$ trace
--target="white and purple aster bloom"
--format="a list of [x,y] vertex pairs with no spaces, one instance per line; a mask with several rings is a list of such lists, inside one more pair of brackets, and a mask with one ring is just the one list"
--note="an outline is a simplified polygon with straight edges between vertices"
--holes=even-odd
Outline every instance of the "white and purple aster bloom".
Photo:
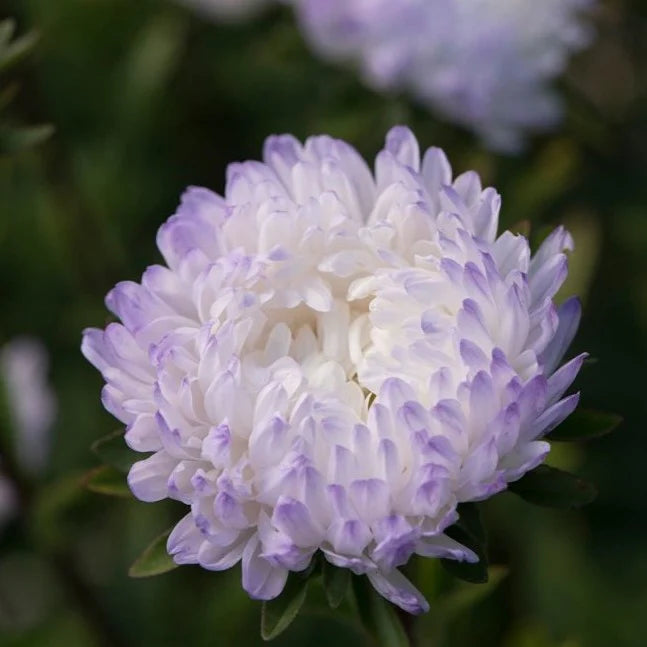
[[305,32],[315,49],[328,58],[358,64],[366,83],[380,90],[407,90],[448,120],[472,129],[491,147],[509,151],[519,149],[526,132],[550,130],[559,120],[562,112],[559,98],[550,83],[563,72],[572,53],[584,47],[591,37],[583,14],[595,4],[594,0],[408,0],[284,0],[293,4]]
[[140,282],[120,282],[106,297],[107,306],[122,322],[85,331],[82,350],[107,381],[102,393],[105,407],[126,425],[126,443],[149,456],[134,464],[128,476],[131,489],[141,501],[179,500],[191,508],[168,538],[168,550],[177,562],[223,571],[242,561],[243,587],[253,598],[272,599],[282,591],[289,572],[305,570],[318,550],[330,563],[366,575],[381,594],[412,614],[427,610],[427,602],[398,569],[414,554],[476,562],[477,556],[444,533],[457,519],[457,504],[488,498],[542,462],[550,447],[542,438],[576,408],[578,395],[563,396],[579,371],[584,355],[558,366],[579,324],[580,308],[576,299],[557,307],[552,299],[566,276],[571,236],[558,227],[532,256],[526,238],[507,231],[497,236],[500,196],[471,171],[455,177],[442,150],[430,147],[421,158],[417,140],[407,128],[395,127],[389,133],[372,171],[350,144],[324,136],[310,137],[303,145],[290,135],[268,137],[261,161],[230,164],[223,197],[204,188],[189,188],[176,213],[159,230],[157,242],[166,264],[148,267]]

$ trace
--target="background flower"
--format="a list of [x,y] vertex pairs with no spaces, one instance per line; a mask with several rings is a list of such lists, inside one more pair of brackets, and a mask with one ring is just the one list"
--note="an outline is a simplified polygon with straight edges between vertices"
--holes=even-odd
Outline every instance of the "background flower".
[[21,468],[32,475],[38,474],[45,466],[49,456],[51,444],[50,433],[56,411],[56,402],[54,393],[49,383],[47,374],[49,361],[46,349],[38,339],[24,337],[13,339],[0,349],[0,375],[8,408],[17,461]]
[[588,43],[591,34],[584,12],[594,4],[592,0],[550,0],[538,3],[531,0],[472,0],[456,2],[444,0],[294,0],[295,9],[306,33],[317,50],[333,59],[357,63],[367,83],[379,90],[408,90],[446,119],[472,129],[492,148],[511,151],[519,149],[526,133],[555,127],[562,115],[562,103],[550,83],[564,71],[570,55]]

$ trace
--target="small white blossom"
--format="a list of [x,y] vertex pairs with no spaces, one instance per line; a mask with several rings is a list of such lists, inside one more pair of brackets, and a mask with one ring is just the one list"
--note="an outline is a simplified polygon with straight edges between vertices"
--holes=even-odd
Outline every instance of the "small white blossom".
[[[7,446],[5,450],[15,454],[15,462],[19,469],[28,474],[34,475],[44,468],[49,454],[50,443],[49,434],[56,408],[55,397],[47,379],[48,357],[44,346],[37,340],[26,337],[20,337],[11,340],[0,349],[0,388],[12,435],[5,440],[11,441],[11,446]],[[0,526],[14,514],[18,505],[18,496],[14,486],[3,472],[3,456],[0,454]]]
[[157,242],[166,264],[148,267],[140,283],[121,282],[107,295],[107,305],[123,322],[85,331],[82,351],[106,378],[102,402],[126,427],[126,442],[134,449],[151,455],[132,466],[128,481],[136,497],[148,502],[170,497],[191,507],[169,536],[168,549],[176,561],[222,571],[242,560],[243,586],[253,598],[270,599],[281,593],[289,571],[305,570],[317,550],[331,563],[368,576],[378,592],[413,614],[427,609],[426,601],[397,569],[413,555],[475,561],[476,555],[443,533],[457,518],[457,503],[487,498],[540,463],[550,448],[542,437],[575,409],[578,395],[562,397],[575,378],[584,355],[556,369],[579,323],[579,304],[571,299],[557,309],[552,299],[566,276],[571,237],[561,228],[551,234],[532,257],[525,237],[497,231],[500,197],[471,171],[454,178],[448,161],[440,149],[429,148],[421,158],[416,139],[406,127],[392,129],[372,171],[349,144],[321,135],[302,144],[289,135],[268,138],[262,160],[229,165],[224,197],[201,188],[188,189],[176,214],[159,229]]
[[13,433],[13,443],[16,455],[16,460],[21,469],[34,474],[44,468],[49,455],[51,441],[49,432],[53,423],[56,410],[56,400],[47,375],[49,361],[47,351],[39,340],[27,337],[18,337],[7,343],[0,351],[0,378],[6,399]]

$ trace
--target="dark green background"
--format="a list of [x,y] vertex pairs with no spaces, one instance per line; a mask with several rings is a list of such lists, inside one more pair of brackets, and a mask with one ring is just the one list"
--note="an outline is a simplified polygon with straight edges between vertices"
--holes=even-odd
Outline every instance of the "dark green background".
[[[578,381],[585,406],[622,413],[626,421],[615,434],[582,446],[556,447],[551,463],[580,472],[598,484],[599,500],[581,512],[554,512],[529,506],[506,493],[485,505],[493,562],[508,565],[510,574],[473,604],[450,614],[442,596],[417,629],[419,645],[463,647],[640,647],[647,644],[647,440],[645,436],[647,343],[647,9],[639,2],[607,1],[597,17],[598,38],[589,50],[578,57],[561,83],[568,113],[560,133],[534,139],[524,155],[510,159],[484,152],[469,134],[442,122],[401,96],[378,96],[363,88],[352,73],[318,62],[304,46],[289,11],[274,9],[245,25],[214,25],[162,0],[0,0],[0,17],[15,16],[21,34],[35,28],[43,36],[34,53],[0,82],[21,82],[20,94],[4,117],[14,123],[52,123],[57,131],[44,145],[0,160],[0,344],[23,332],[43,339],[51,353],[51,377],[60,403],[50,466],[35,485],[29,509],[0,535],[0,646],[101,645],[183,646],[258,645],[259,606],[241,591],[238,569],[221,575],[186,567],[152,580],[129,580],[126,570],[147,542],[181,515],[181,506],[150,505],[79,492],[77,476],[97,463],[88,446],[117,425],[99,403],[100,376],[79,354],[81,329],[108,321],[102,297],[118,279],[136,279],[147,265],[159,260],[153,233],[172,212],[185,185],[198,183],[222,190],[226,162],[258,157],[266,134],[290,131],[299,137],[325,132],[348,140],[370,159],[380,149],[386,129],[397,122],[411,125],[423,146],[444,146],[457,172],[474,167],[503,194],[503,225],[531,220],[534,232],[563,221],[571,227],[577,244],[567,291],[583,294],[584,320],[573,351],[588,350],[597,361],[584,369]],[[347,624],[313,612],[302,616],[276,645],[358,645],[367,639]],[[433,563],[424,565],[420,585],[428,591],[456,588],[441,577]]]

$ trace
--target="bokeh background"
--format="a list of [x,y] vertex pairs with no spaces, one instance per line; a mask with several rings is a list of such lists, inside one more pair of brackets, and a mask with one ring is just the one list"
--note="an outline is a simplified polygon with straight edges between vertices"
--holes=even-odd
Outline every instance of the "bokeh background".
[[[99,462],[90,450],[91,443],[117,426],[98,401],[102,379],[78,352],[82,328],[108,322],[102,296],[120,279],[137,279],[146,266],[160,259],[153,242],[156,229],[174,210],[181,192],[190,183],[222,190],[227,162],[258,157],[266,134],[289,131],[300,137],[323,132],[348,140],[370,159],[380,149],[385,131],[396,122],[411,125],[423,146],[436,145],[446,149],[456,172],[474,168],[503,194],[503,225],[528,221],[537,237],[545,226],[566,223],[577,242],[564,295],[579,293],[584,301],[584,320],[572,351],[588,350],[593,358],[578,379],[584,406],[621,413],[626,422],[613,434],[582,446],[556,446],[549,462],[580,473],[598,484],[597,502],[579,512],[557,512],[530,506],[505,493],[485,505],[492,562],[502,565],[488,585],[456,585],[429,563],[422,565],[417,582],[435,600],[431,613],[411,628],[419,645],[437,647],[640,647],[647,644],[647,400],[645,393],[647,358],[647,4],[628,0],[605,1],[596,17],[597,36],[592,46],[576,58],[561,83],[568,113],[559,133],[536,138],[520,157],[502,157],[481,149],[470,134],[438,120],[403,96],[380,96],[362,87],[353,72],[320,62],[306,49],[289,10],[274,8],[243,24],[214,24],[164,0],[0,0],[0,17],[15,17],[20,35],[37,29],[41,39],[29,57],[0,76],[0,85],[20,84],[16,99],[2,113],[3,125],[52,124],[55,132],[42,143],[0,156],[0,344],[25,333],[43,341],[49,352],[58,409],[48,466],[23,488],[25,508],[0,530],[0,646],[200,646],[259,645],[260,606],[241,592],[238,569],[219,575],[188,566],[146,581],[127,578],[128,567],[150,540],[180,516],[177,506],[98,496],[79,487],[80,476]],[[367,639],[353,624],[321,614],[316,598],[276,645],[368,645]]]

